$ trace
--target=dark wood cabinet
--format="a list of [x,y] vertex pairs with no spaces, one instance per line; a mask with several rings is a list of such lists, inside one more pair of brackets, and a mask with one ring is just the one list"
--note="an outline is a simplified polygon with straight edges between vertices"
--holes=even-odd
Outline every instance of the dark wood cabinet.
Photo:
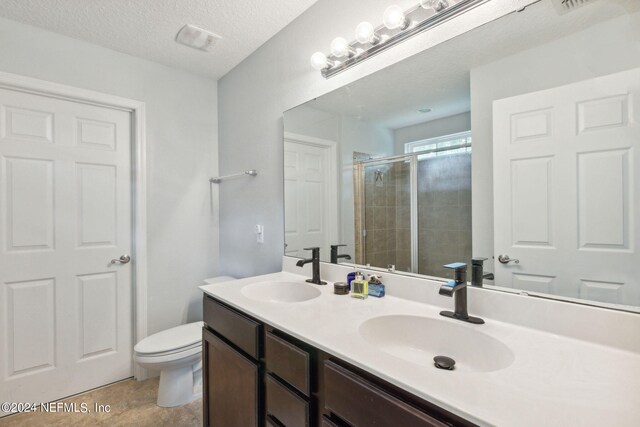
[[419,427],[473,426],[475,425],[435,405],[405,391],[308,344],[260,322],[250,316],[208,296],[204,296],[203,358],[204,426],[245,427],[255,426],[300,427],[364,427],[374,425],[379,427],[412,426]]
[[204,323],[239,349],[254,359],[259,359],[262,354],[260,343],[262,330],[260,323],[209,297],[205,296],[203,311]]
[[304,395],[309,397],[311,392],[310,375],[310,353],[299,348],[282,338],[277,336],[270,332],[266,332],[265,337],[265,355],[267,371],[275,375]]
[[317,389],[313,386],[317,383],[312,380],[311,366],[314,350],[300,341],[267,327],[265,333],[266,396],[266,411],[268,419],[272,419],[287,427],[307,427],[318,424],[312,419],[317,412],[317,405],[312,395]]
[[398,426],[415,427],[446,427],[447,425],[419,409],[396,397],[374,384],[345,368],[330,361],[324,361],[325,396],[325,407],[331,412],[355,427],[365,427],[371,425],[371,420],[376,419],[375,425],[381,427],[394,427]]
[[289,427],[309,427],[311,423],[310,410],[310,404],[308,400],[298,395],[292,391],[285,385],[270,375],[266,375],[266,411],[268,417],[276,420],[285,426]]
[[204,414],[203,423],[205,427],[262,427],[264,423],[264,391],[262,359],[262,324],[210,297],[204,296],[203,359],[203,408]]
[[259,365],[239,352],[208,330],[203,329],[203,362],[204,396],[203,402],[204,416],[204,425],[214,427],[244,427],[260,425],[260,372]]

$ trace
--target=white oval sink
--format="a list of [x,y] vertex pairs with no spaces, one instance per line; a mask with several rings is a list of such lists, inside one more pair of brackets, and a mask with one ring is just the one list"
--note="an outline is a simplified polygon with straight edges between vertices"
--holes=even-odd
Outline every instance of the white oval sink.
[[514,354],[505,344],[481,331],[482,325],[470,325],[459,322],[417,316],[403,315],[391,315],[372,318],[364,322],[359,329],[360,335],[367,341],[384,352],[417,365],[434,367],[433,357],[438,355],[447,356],[456,360],[455,369],[461,371],[489,372],[503,369],[511,365],[514,360]]
[[272,302],[289,303],[306,301],[317,297],[321,295],[320,290],[314,286],[299,282],[259,282],[242,287],[241,293],[247,298],[263,302]]

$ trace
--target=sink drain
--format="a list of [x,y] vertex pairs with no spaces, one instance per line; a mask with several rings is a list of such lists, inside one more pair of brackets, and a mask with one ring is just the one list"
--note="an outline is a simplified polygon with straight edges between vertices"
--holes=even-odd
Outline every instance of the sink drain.
[[436,356],[432,359],[434,360],[434,364],[438,369],[452,370],[454,369],[455,361],[455,360],[449,357],[445,356]]

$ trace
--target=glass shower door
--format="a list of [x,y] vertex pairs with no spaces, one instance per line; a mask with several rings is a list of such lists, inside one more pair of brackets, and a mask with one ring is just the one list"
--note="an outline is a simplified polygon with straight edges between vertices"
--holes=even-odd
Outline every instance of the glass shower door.
[[453,262],[464,262],[468,264],[470,273],[470,264],[472,255],[471,238],[471,152],[458,152],[451,154],[436,156],[418,156],[417,164],[418,252],[418,273],[438,277],[450,277],[452,273],[441,266]]
[[356,165],[356,215],[356,263],[385,268],[392,266],[401,271],[413,271],[412,258],[411,184],[411,162],[410,157],[390,160],[368,161]]

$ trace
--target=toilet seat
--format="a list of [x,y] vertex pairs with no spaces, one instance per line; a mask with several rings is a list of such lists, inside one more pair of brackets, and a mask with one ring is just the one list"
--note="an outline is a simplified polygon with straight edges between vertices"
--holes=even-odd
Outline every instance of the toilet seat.
[[185,357],[196,353],[201,350],[203,321],[200,321],[175,327],[149,336],[145,338],[135,345],[134,350],[136,356],[146,358],[163,357],[174,355],[174,358]]
[[166,351],[156,352],[148,352],[146,353],[138,351],[135,351],[136,355],[140,357],[159,357],[180,354],[178,353],[188,352],[189,350],[196,349],[200,352],[202,346],[201,341],[191,345],[175,349],[171,349]]
[[157,367],[168,362],[191,359],[192,356],[201,357],[202,348],[200,344],[189,349],[181,351],[176,351],[165,354],[142,354],[136,353],[134,358],[137,363],[144,364],[153,369],[162,369]]

